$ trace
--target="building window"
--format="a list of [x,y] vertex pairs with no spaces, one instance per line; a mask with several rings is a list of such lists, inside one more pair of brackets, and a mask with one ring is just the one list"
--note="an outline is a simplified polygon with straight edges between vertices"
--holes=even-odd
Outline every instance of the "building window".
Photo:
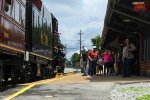
[[144,60],[150,60],[150,34],[149,33],[145,33],[147,34],[144,34]]

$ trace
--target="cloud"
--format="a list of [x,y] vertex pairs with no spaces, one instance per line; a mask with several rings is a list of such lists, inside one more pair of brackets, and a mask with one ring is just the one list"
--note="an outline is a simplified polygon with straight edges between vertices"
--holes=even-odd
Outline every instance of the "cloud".
[[73,50],[72,49],[68,49],[67,52],[68,52],[67,57],[68,57],[74,52],[79,49],[79,37],[78,33],[80,32],[80,28],[84,34],[82,36],[82,40],[84,40],[82,44],[87,46],[90,50],[92,47],[91,38],[101,34],[102,32],[105,14],[108,0],[42,0],[43,2],[46,6],[54,15],[58,20],[59,24],[59,32],[63,34],[61,34],[61,39],[63,43],[63,44],[67,44],[67,47],[70,48],[77,48]]

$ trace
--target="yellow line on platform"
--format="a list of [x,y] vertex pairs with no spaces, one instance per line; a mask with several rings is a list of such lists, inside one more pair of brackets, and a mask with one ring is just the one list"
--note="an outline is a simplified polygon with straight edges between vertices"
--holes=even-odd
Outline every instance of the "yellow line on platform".
[[10,100],[23,93],[34,86],[35,86],[35,84],[31,84],[33,85],[30,85],[24,88],[16,93],[15,93],[4,99],[5,100]]
[[34,83],[37,85],[43,84],[55,81],[64,79],[69,77],[75,74],[71,73],[73,74],[69,73],[67,75],[62,77],[60,75],[60,79],[59,77],[55,78],[45,81]]
[[55,78],[45,81],[33,83],[34,84],[29,85],[21,90],[11,95],[4,99],[5,100],[10,100],[18,96],[31,88],[37,85],[43,84],[51,82],[58,80],[65,79],[65,78],[75,75],[72,73],[73,74],[69,73],[67,74],[69,75],[59,78]]

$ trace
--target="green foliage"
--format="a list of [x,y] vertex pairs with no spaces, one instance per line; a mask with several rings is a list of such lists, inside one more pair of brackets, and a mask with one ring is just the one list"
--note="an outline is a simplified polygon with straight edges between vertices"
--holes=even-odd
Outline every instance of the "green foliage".
[[136,100],[150,100],[150,95],[143,95],[145,96],[136,98]]
[[72,67],[72,63],[71,62],[69,59],[66,59],[66,67]]
[[78,62],[80,61],[80,54],[76,53],[74,53],[71,58],[72,64],[74,65]]
[[143,87],[126,87],[128,88],[123,88],[119,90],[122,92],[130,92],[139,91],[137,92],[142,91],[148,91],[147,88]]
[[92,44],[96,46],[98,49],[100,45],[100,43],[102,39],[99,34],[98,36],[97,34],[97,36],[91,39]]

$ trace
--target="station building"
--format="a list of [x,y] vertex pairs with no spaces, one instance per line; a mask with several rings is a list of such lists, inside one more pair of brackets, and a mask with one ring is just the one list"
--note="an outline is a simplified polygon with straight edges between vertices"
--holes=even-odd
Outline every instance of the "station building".
[[150,70],[150,0],[108,0],[107,10],[106,13],[103,31],[102,34],[102,40],[101,45],[106,48],[111,49],[113,49],[119,52],[120,51],[122,51],[122,49],[121,45],[127,36],[129,38],[131,42],[135,45],[137,49],[136,52],[136,65],[135,69],[134,69],[137,75],[147,75],[147,71],[148,73]]

